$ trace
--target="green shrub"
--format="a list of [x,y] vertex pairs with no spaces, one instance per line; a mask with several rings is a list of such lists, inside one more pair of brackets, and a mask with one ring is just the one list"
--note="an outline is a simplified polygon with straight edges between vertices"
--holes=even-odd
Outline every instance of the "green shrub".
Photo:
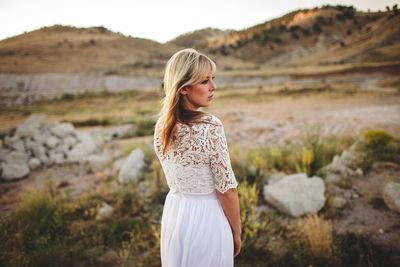
[[320,125],[313,125],[315,126],[306,125],[302,133],[302,138],[301,142],[296,142],[288,140],[282,143],[254,149],[249,149],[232,146],[231,156],[232,166],[239,181],[246,181],[251,184],[255,183],[259,189],[265,182],[265,174],[272,172],[283,172],[289,174],[299,172],[306,172],[308,176],[319,175],[323,175],[320,170],[331,162],[334,156],[341,154],[343,150],[353,144],[354,140],[353,136],[346,136],[339,138],[334,135],[329,135],[322,138],[320,134]]
[[252,248],[257,240],[261,232],[266,230],[268,226],[269,221],[259,222],[260,217],[259,213],[257,213],[256,209],[258,202],[258,195],[257,188],[255,184],[251,185],[245,181],[240,183],[238,189],[241,214],[240,214],[242,225],[242,247],[244,252]]
[[386,132],[384,131],[366,131],[364,135],[364,140],[365,138],[367,148],[371,150],[372,152],[376,153],[380,153],[384,152],[391,141],[393,141],[393,137]]
[[156,120],[152,119],[145,119],[137,121],[136,122],[137,130],[136,135],[139,136],[146,136],[153,135],[154,133],[154,129],[156,122]]
[[361,167],[365,174],[371,169],[374,162],[380,161],[399,162],[400,160],[400,140],[396,139],[384,131],[368,131],[364,133],[364,141],[357,148],[360,153],[359,161],[356,164],[356,166]]
[[30,265],[28,266],[48,265],[51,263],[58,265],[67,260],[68,249],[65,249],[68,235],[67,210],[65,201],[55,201],[47,194],[43,192],[33,191],[25,195],[16,209],[12,213],[1,218],[0,225],[0,262],[8,262],[11,266]]

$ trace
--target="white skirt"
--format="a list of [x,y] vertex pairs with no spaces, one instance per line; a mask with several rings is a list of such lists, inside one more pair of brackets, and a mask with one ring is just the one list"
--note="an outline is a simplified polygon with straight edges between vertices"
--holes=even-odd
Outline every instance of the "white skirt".
[[224,213],[223,209],[215,191],[207,194],[192,194],[169,191],[165,201],[162,215],[160,245],[162,267],[232,267],[234,264],[234,248],[232,232],[227,218]]

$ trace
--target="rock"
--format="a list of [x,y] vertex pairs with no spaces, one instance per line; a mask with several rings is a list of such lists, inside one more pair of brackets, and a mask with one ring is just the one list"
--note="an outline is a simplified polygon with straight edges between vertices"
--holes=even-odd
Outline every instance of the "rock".
[[3,142],[0,138],[0,149],[3,149]]
[[384,186],[383,191],[383,198],[385,203],[388,207],[390,209],[394,211],[400,212],[400,183],[389,182]]
[[62,139],[72,134],[75,130],[74,126],[70,123],[58,123],[51,128],[50,127],[50,132],[56,136]]
[[23,152],[26,152],[25,147],[23,140],[19,139],[17,140],[15,140],[12,145],[11,147],[15,150]]
[[96,219],[99,220],[103,220],[110,217],[113,213],[114,209],[109,205],[107,203],[103,202],[103,204],[101,208],[99,210]]
[[344,196],[346,199],[350,199],[352,195],[352,192],[349,190],[345,190],[344,192]]
[[2,148],[4,149],[0,149],[0,161],[5,161],[5,160],[7,156],[11,151],[12,150],[6,149]]
[[115,263],[120,261],[120,258],[117,252],[111,249],[110,249],[98,258],[99,265],[102,266],[116,266],[116,264]]
[[54,148],[59,142],[59,139],[58,138],[54,136],[50,136],[46,141],[46,146],[50,148]]
[[11,137],[9,136],[5,136],[4,141],[5,147],[12,149],[14,146],[18,146],[19,145],[14,145],[14,143],[22,142],[22,141],[19,136],[15,135]]
[[126,160],[126,158],[123,158],[119,159],[115,161],[114,161],[112,170],[112,174],[114,175],[118,174],[121,169],[123,165]]
[[68,161],[71,162],[78,162],[85,159],[85,157],[86,157],[96,151],[97,147],[97,145],[93,139],[91,138],[89,134],[79,134],[78,140],[79,138],[80,142],[74,146],[72,150],[68,153]]
[[126,138],[131,137],[135,135],[137,131],[137,127],[135,124],[131,124],[129,125],[125,125],[119,126],[113,129],[111,133],[110,133],[112,138]]
[[42,144],[33,142],[33,143],[30,144],[30,149],[31,149],[34,156],[38,158],[43,162],[45,162],[41,159],[47,158],[46,151],[46,149]]
[[73,136],[69,136],[65,138],[64,141],[64,142],[68,147],[69,148],[73,147],[77,142],[76,138],[72,137]]
[[28,175],[30,171],[28,166],[26,163],[22,164],[18,163],[3,163],[2,166],[2,178],[7,181],[11,181],[13,180],[20,179]]
[[363,176],[363,172],[361,168],[357,168],[355,172],[355,173],[358,177],[362,177]]
[[325,180],[325,181],[333,184],[336,185],[340,184],[342,179],[341,180],[341,176],[337,174],[333,173],[327,173]]
[[324,194],[325,190],[325,186],[323,180],[319,177],[307,178],[306,173],[297,173],[299,174],[290,175],[283,178],[279,181],[271,185],[264,186],[264,196],[266,201],[280,210],[280,211],[285,213],[294,217],[298,217],[306,214],[319,212],[318,211],[323,207],[325,202],[325,198]]
[[9,164],[26,164],[29,158],[29,156],[25,153],[17,151],[13,151],[7,155],[5,159],[5,161]]
[[49,135],[45,133],[41,132],[41,133],[34,134],[33,136],[33,140],[38,143],[41,144],[45,144],[47,139],[48,139]]
[[22,137],[29,137],[39,133],[39,129],[45,120],[47,116],[42,114],[32,114],[23,123],[17,127],[16,134],[17,136]]
[[283,173],[271,173],[270,175],[269,173],[266,179],[267,183],[268,184],[270,185],[275,183],[279,181],[284,177],[285,177],[285,174]]
[[329,173],[334,173],[344,178],[347,178],[348,176],[348,168],[342,162],[341,158],[337,155],[335,156],[334,157],[332,163],[331,163],[325,167],[326,171]]
[[93,172],[97,172],[102,170],[111,160],[111,157],[107,154],[103,154],[101,155],[91,155],[88,157],[88,161],[91,169]]
[[59,164],[59,165],[64,163],[66,161],[62,152],[50,151],[49,153],[49,157],[51,164],[56,163],[54,164]]
[[335,196],[333,199],[332,203],[335,208],[343,208],[347,203],[346,199],[342,197],[338,196]]
[[41,161],[37,158],[32,158],[28,161],[28,165],[30,169],[30,170],[34,170],[40,167],[41,165]]
[[351,166],[353,163],[357,158],[354,153],[355,152],[347,151],[349,150],[344,150],[342,153],[341,158],[340,156],[342,164],[347,167],[351,167]]
[[61,153],[66,156],[68,156],[68,154],[70,150],[69,151],[69,147],[68,145],[64,143],[60,143],[54,150],[55,151]]
[[132,181],[136,181],[142,174],[143,169],[145,166],[145,155],[143,151],[141,149],[137,148],[138,149],[133,150],[130,154],[126,161],[124,163],[120,171],[119,176],[119,181],[122,183],[130,182]]

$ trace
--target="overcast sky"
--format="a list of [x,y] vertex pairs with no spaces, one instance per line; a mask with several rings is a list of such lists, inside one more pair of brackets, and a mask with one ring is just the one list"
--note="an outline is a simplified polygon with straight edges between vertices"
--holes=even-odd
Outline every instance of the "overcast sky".
[[0,0],[0,40],[40,28],[44,26],[51,26],[55,24],[69,25],[79,27],[103,26],[113,31],[136,37],[151,39],[163,43],[181,34],[208,27],[223,29],[229,29],[240,30],[281,16],[297,9],[311,8],[328,4],[353,5],[357,10],[370,11],[385,10],[385,6],[392,6],[400,1],[382,0],[346,0],[340,1],[316,0],[216,0],[112,0]]

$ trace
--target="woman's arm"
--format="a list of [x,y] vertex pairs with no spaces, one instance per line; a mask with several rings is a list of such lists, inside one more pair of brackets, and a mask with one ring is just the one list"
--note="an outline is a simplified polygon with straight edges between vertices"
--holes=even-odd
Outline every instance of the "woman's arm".
[[241,247],[241,237],[242,227],[240,219],[240,209],[237,188],[232,188],[223,193],[222,193],[217,190],[217,194],[226,216],[230,224],[232,230],[234,242],[234,258],[239,254]]

